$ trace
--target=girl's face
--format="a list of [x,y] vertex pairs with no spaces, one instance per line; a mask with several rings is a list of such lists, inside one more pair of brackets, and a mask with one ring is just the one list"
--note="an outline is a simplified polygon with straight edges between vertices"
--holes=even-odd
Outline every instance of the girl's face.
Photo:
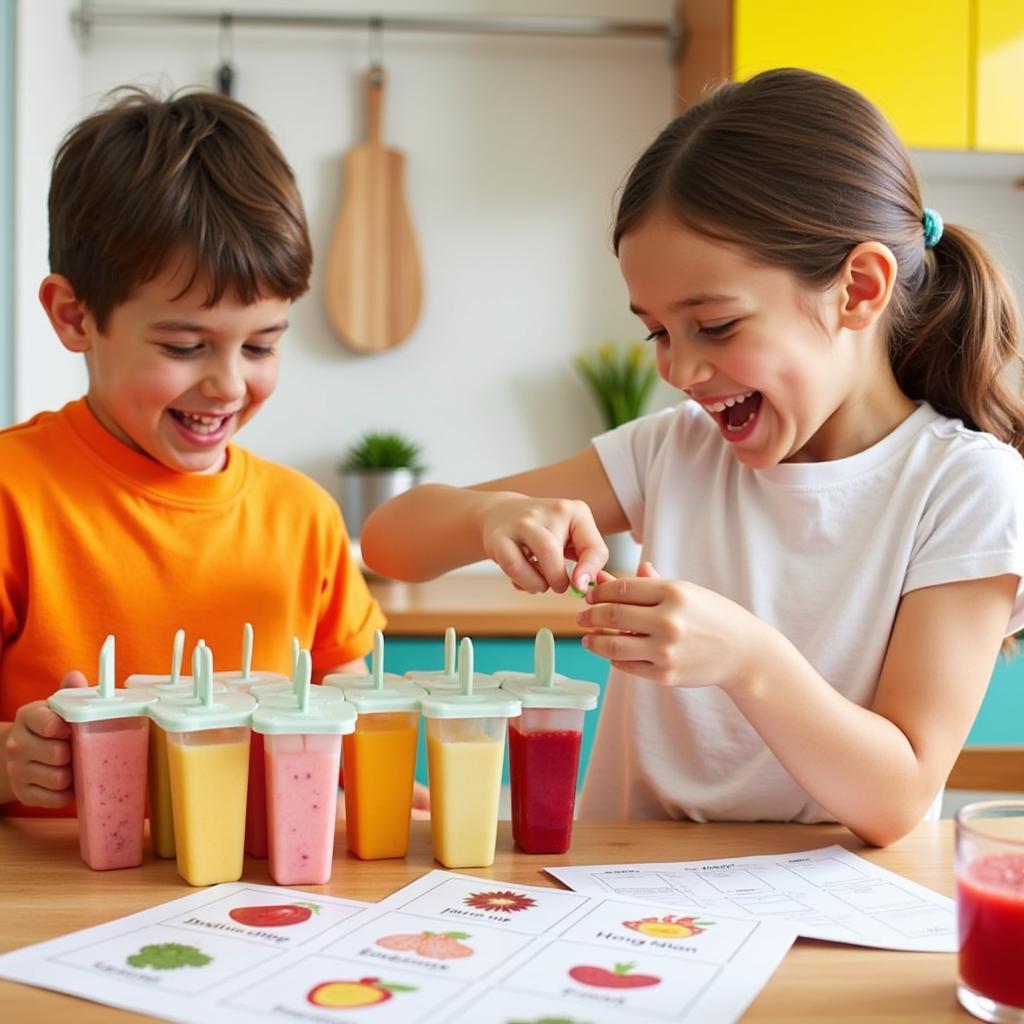
[[288,300],[270,296],[245,306],[229,291],[212,309],[204,306],[206,290],[202,281],[180,296],[185,266],[180,266],[141,285],[128,300],[114,309],[102,334],[87,314],[89,385],[87,398],[95,415],[116,437],[171,469],[200,474],[218,472],[225,464],[225,449],[238,430],[251,419],[274,390],[277,374],[279,341],[287,325]]
[[738,246],[719,242],[691,230],[666,213],[655,213],[621,237],[618,254],[633,310],[641,318],[656,346],[658,371],[665,381],[701,404],[741,462],[753,468],[765,468],[784,461],[819,461],[840,458],[863,448],[863,419],[851,433],[852,411],[858,412],[858,394],[867,388],[863,359],[855,359],[859,347],[853,334],[839,328],[840,289],[810,290],[787,270],[753,264]]

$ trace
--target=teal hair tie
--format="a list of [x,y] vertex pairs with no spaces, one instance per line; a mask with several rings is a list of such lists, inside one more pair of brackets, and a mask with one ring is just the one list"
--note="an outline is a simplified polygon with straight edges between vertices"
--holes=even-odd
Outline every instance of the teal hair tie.
[[924,235],[924,244],[926,249],[932,249],[937,245],[943,234],[944,224],[942,217],[938,212],[930,208],[925,208],[922,217],[922,223]]

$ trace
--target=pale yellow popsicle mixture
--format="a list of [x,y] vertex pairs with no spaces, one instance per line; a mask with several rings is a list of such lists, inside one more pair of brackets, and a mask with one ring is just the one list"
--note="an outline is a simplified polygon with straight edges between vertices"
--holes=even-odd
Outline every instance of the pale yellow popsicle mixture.
[[448,868],[490,866],[494,859],[504,745],[480,732],[478,739],[472,736],[453,742],[444,742],[428,737],[428,761],[430,785],[433,851],[436,859]]
[[[167,750],[179,874],[192,885],[205,885],[238,880],[242,874],[249,748],[249,734],[246,728],[243,741],[206,742],[201,745],[181,745],[168,735]],[[237,730],[211,730],[211,733],[233,732]]]

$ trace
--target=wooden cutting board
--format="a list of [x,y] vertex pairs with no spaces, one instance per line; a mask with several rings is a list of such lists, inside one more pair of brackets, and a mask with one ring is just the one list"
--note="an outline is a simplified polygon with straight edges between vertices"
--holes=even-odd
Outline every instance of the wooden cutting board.
[[375,65],[366,75],[368,139],[346,153],[344,192],[325,267],[325,303],[329,322],[341,341],[356,351],[371,353],[393,348],[410,335],[419,317],[422,301],[422,281],[419,252],[405,190],[405,157],[400,151],[383,145],[381,137],[381,114],[385,86],[383,69]]

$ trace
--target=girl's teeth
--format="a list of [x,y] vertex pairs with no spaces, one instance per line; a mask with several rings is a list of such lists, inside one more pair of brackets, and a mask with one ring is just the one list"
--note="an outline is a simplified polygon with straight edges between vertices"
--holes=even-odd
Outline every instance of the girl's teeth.
[[705,407],[708,411],[715,413],[723,412],[724,410],[749,398],[755,392],[751,391],[742,395],[727,399],[721,402],[710,404],[706,404]]

